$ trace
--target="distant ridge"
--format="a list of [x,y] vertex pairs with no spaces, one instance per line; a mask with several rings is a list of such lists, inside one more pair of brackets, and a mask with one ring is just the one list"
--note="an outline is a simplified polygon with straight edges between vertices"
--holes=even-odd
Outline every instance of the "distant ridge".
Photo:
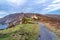
[[60,13],[59,15],[57,14],[46,14],[46,16],[53,17],[59,19],[60,19]]
[[[14,13],[16,14],[11,14],[4,17],[5,18],[0,19],[0,23],[5,22],[6,23],[7,21],[11,21],[10,22],[14,20],[14,19],[17,20],[18,20],[24,16],[29,17],[30,17],[36,14],[37,13]],[[39,13],[39,15],[40,15],[40,14]]]
[[[54,23],[58,23],[56,22],[60,23],[60,19],[58,19],[57,19],[58,16],[60,18],[60,15],[48,15],[44,15],[36,13],[14,13],[16,14],[11,14],[4,17],[5,18],[0,19],[0,23],[7,23],[11,22],[11,23],[15,21],[17,21],[23,17],[23,16],[27,17],[31,17],[35,15],[38,17],[39,17],[39,21],[42,22]],[[55,16],[56,16],[57,16],[56,19]],[[57,20],[58,20],[58,21],[57,22]]]

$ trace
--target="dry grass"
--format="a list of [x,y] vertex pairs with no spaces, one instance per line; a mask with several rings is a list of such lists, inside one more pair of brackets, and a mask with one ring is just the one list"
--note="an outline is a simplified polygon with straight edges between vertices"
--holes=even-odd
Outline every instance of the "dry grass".
[[60,30],[58,26],[60,26],[56,24],[44,23],[46,28],[51,31],[54,32],[57,36],[59,40],[60,40]]

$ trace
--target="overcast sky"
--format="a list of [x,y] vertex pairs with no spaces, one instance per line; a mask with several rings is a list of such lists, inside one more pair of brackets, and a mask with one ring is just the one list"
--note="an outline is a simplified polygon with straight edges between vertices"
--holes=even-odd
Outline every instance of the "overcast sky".
[[60,0],[0,0],[0,18],[13,13],[20,12],[31,12],[44,14],[60,14]]

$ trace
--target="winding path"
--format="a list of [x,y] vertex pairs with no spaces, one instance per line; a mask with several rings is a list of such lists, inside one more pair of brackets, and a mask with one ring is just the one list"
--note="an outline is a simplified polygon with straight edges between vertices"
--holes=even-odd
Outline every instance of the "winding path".
[[57,39],[56,35],[52,32],[51,32],[47,29],[45,27],[41,22],[39,26],[40,26],[39,32],[39,36],[40,35],[37,40],[57,40]]

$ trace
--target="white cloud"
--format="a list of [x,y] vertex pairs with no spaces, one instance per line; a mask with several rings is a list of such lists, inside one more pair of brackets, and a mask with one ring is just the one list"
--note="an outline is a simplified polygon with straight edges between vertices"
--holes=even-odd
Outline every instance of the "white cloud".
[[6,14],[8,12],[0,11],[0,16],[2,14]]
[[[5,0],[5,4],[6,2],[9,7],[12,6],[11,8],[13,9],[9,11],[12,11],[12,13],[17,12],[22,12],[20,11],[27,12],[34,12],[32,11],[39,13],[37,12],[44,13],[51,12],[52,11],[60,9],[60,0]],[[3,2],[2,1],[2,3],[3,3]],[[6,8],[6,10],[7,10],[7,9]],[[41,9],[41,10],[40,11],[40,9]],[[5,12],[4,11],[4,13],[5,13]]]
[[44,9],[48,11],[53,11],[59,9],[60,9],[60,4],[52,4],[50,5],[46,8]]
[[37,1],[33,1],[37,4],[45,3],[47,1],[45,0],[35,0]]
[[55,0],[51,3],[56,3],[60,2],[60,0]]
[[59,0],[53,0],[55,1],[51,1],[53,2],[47,6],[47,7],[43,9],[43,11],[48,12],[54,11],[60,9],[60,3],[57,2],[60,2]]
[[9,4],[13,6],[16,5],[14,6],[19,6],[24,4],[27,0],[6,0],[8,3]]
[[0,18],[1,18],[9,14],[10,13],[8,13],[4,11],[0,11]]
[[29,7],[26,8],[21,11],[28,12],[32,12],[33,8]]

